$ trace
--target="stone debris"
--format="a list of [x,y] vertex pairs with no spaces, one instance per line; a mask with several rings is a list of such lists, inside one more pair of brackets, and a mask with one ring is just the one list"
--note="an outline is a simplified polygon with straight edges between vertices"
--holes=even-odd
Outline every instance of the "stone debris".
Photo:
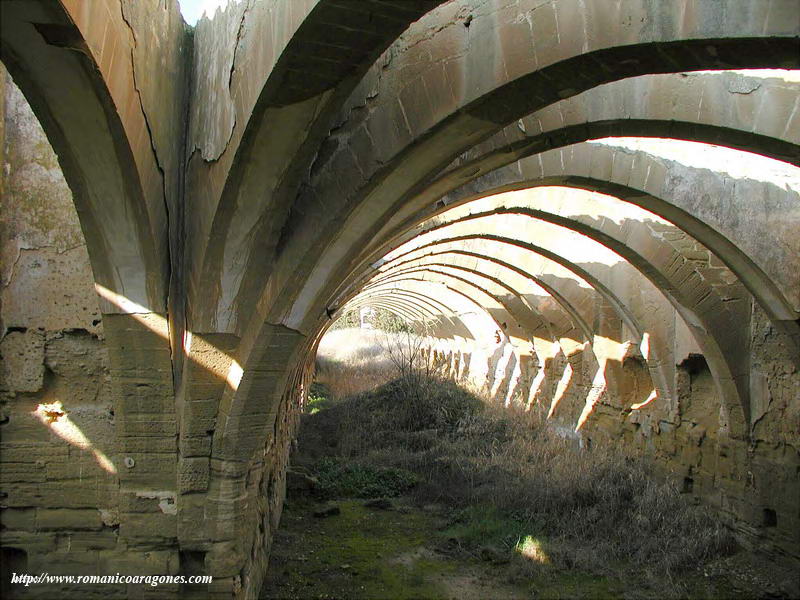
[[313,516],[316,518],[326,518],[340,514],[341,510],[339,506],[335,504],[330,504],[318,509],[313,512]]
[[286,471],[286,488],[288,493],[311,494],[318,488],[318,480],[314,477],[306,473],[291,468]]

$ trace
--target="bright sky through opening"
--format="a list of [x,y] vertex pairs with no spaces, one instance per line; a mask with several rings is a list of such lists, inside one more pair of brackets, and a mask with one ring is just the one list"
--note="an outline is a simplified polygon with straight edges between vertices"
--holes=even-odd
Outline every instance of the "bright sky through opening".
[[219,8],[223,10],[227,4],[228,0],[179,0],[181,14],[188,25],[194,26],[205,12],[209,18],[213,18],[215,11]]

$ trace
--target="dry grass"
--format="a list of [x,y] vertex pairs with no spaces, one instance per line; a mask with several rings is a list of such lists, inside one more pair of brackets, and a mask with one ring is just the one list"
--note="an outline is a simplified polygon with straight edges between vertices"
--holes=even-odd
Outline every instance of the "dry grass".
[[[622,576],[625,569],[634,568],[649,572],[662,581],[674,573],[727,552],[733,545],[731,534],[708,511],[688,503],[672,485],[651,477],[652,469],[644,460],[626,457],[609,448],[580,449],[575,441],[558,436],[542,415],[489,404],[449,381],[396,360],[398,356],[415,356],[414,343],[392,355],[375,335],[369,344],[352,346],[351,359],[324,366],[325,382],[341,400],[329,409],[305,419],[302,434],[325,453],[362,466],[405,469],[415,474],[420,483],[411,491],[420,503],[436,502],[452,508],[450,533],[469,550],[489,543],[507,552],[533,545],[546,560],[517,561],[516,568],[529,571],[560,567]],[[360,389],[358,395],[347,397],[344,383]],[[372,368],[361,374],[348,369],[361,369],[377,358]],[[370,385],[362,387],[353,384],[368,381]]]
[[390,333],[375,329],[348,328],[329,331],[321,340],[317,355],[315,381],[327,389],[329,397],[335,402],[378,387],[399,376],[408,365],[413,366],[418,357],[421,340],[414,335],[402,333]]
[[491,407],[485,411],[464,420],[455,435],[443,440],[435,455],[428,460],[425,480],[437,483],[422,494],[438,493],[449,503],[467,506],[491,506],[515,517],[527,532],[545,536],[552,560],[594,571],[606,571],[617,560],[664,572],[682,569],[726,551],[733,542],[727,530],[704,509],[688,504],[672,484],[653,479],[652,470],[645,460],[628,458],[608,448],[596,448],[590,452],[576,447],[574,441],[561,438],[539,417],[533,414]]

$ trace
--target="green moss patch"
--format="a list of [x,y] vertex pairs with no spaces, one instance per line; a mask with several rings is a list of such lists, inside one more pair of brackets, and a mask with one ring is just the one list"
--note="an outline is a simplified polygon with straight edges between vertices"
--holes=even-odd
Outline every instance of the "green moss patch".
[[388,599],[441,598],[448,596],[442,578],[457,571],[459,567],[457,561],[422,549],[437,525],[436,518],[419,510],[376,511],[364,507],[360,501],[349,500],[339,503],[341,514],[325,519],[312,519],[310,506],[297,504],[285,511],[282,522],[283,532],[276,537],[268,577],[261,598],[384,598]]

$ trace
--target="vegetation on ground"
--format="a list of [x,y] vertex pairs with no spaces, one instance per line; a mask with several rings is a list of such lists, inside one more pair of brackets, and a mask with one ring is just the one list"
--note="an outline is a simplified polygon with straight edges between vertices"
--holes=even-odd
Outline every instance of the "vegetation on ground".
[[[319,495],[327,499],[406,497],[418,511],[436,507],[439,522],[433,534],[437,553],[487,565],[507,584],[523,590],[563,589],[564,593],[546,597],[603,597],[624,595],[630,597],[680,597],[697,594],[698,568],[729,556],[736,546],[727,528],[706,508],[692,504],[671,484],[652,477],[653,469],[644,459],[626,457],[609,448],[581,449],[574,439],[561,438],[539,413],[493,404],[423,368],[411,338],[387,352],[386,345],[375,351],[382,372],[375,385],[346,396],[330,392],[345,389],[361,363],[371,356],[361,347],[354,348],[359,360],[326,358],[324,386],[315,388],[314,408],[326,407],[302,418],[299,452],[291,459],[317,476]],[[704,591],[702,597],[723,597],[733,593],[723,586]]]
[[[393,334],[377,330],[366,330],[350,328],[332,330],[327,333],[320,342],[316,363],[316,379],[312,389],[331,401],[335,402],[367,390],[371,390],[395,378],[397,370],[390,349],[406,347],[411,334]],[[307,410],[314,408],[307,405]],[[401,349],[400,355],[405,354]],[[399,353],[392,350],[395,355]],[[319,395],[314,397],[319,400]]]
[[[313,508],[305,498],[290,498],[273,544],[267,577],[260,595],[261,599],[368,600],[435,600],[449,598],[468,600],[530,599],[533,595],[531,585],[515,585],[498,581],[493,572],[494,566],[479,559],[433,550],[442,520],[434,513],[397,502],[391,510],[375,510],[364,506],[362,501],[350,499],[338,502],[341,514],[324,520],[311,517]],[[609,597],[607,592],[599,597]]]
[[393,467],[385,467],[352,462],[333,457],[325,457],[315,465],[315,472],[318,482],[317,493],[320,498],[339,498],[346,497],[369,498],[394,497],[399,496],[413,487],[418,483],[417,475],[407,470]]
[[499,554],[526,555],[529,569],[573,568],[609,575],[633,566],[663,577],[729,552],[734,545],[729,531],[704,508],[690,504],[673,485],[652,478],[652,469],[644,460],[627,458],[608,449],[583,450],[553,431],[537,413],[489,405],[452,382],[421,373],[389,381],[371,391],[347,398],[316,414],[305,417],[303,445],[312,445],[313,466],[330,496],[394,496],[407,492],[419,505],[434,503],[450,507],[449,522],[442,534],[465,551],[478,555],[488,547]]

